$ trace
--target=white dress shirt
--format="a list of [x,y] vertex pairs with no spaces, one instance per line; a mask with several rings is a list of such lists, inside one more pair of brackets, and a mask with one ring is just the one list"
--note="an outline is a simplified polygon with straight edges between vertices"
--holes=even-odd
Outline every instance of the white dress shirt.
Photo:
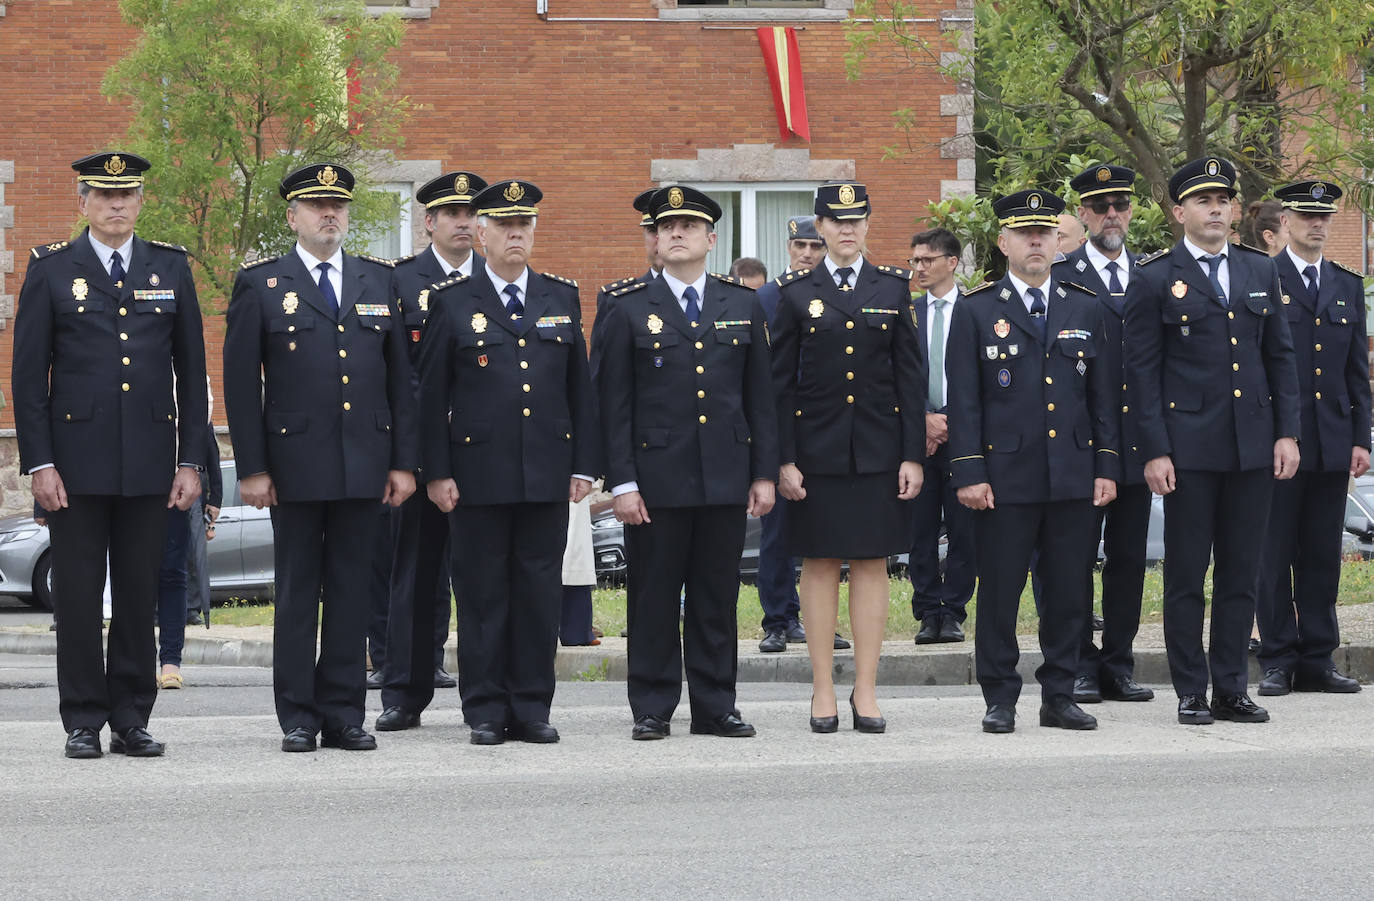
[[[837,263],[827,254],[824,260],[824,263],[836,286],[838,287],[840,283],[840,279],[836,273],[841,266]],[[853,276],[851,277],[850,286],[852,288],[857,285],[859,274],[863,264],[863,258],[860,256],[848,267],[853,269]]]
[[439,264],[446,276],[451,277],[457,274],[471,278],[474,254],[470,251],[464,261],[457,267],[451,266],[445,258],[431,245],[429,249]]
[[507,286],[513,284],[517,289],[519,301],[523,304],[527,301],[527,287],[529,270],[528,266],[524,267],[517,279],[512,282],[508,282],[496,274],[488,264],[484,267],[487,276],[495,288],[498,297],[503,305],[507,302],[509,295],[504,293]]
[[[1291,244],[1285,247],[1285,253],[1287,254],[1301,277],[1305,268],[1309,266],[1315,266],[1317,270],[1317,283],[1309,287],[1315,296],[1320,286],[1320,272],[1324,258],[1320,254],[1316,262],[1308,262],[1297,255],[1293,250]],[[1306,286],[1306,277],[1303,275],[1303,282]]]
[[107,246],[99,241],[88,232],[88,238],[106,273],[110,273],[112,256],[117,251],[120,255],[123,267],[126,274],[130,269],[133,240],[132,234],[123,245],[117,248]]
[[1123,247],[1116,260],[1108,259],[1090,240],[1085,244],[1088,261],[1096,270],[1104,286],[1110,286],[1110,276],[1106,269],[1109,263],[1115,263],[1118,280],[1124,293],[1128,287],[1130,278],[1129,271],[1129,258]]
[[[1229,243],[1225,243],[1220,251],[1222,258],[1218,274],[1218,280],[1229,301],[1230,295],[1229,264]],[[1185,236],[1183,240],[1184,247],[1199,267],[1205,279],[1208,275],[1209,267],[1206,261],[1197,259],[1202,256],[1210,256],[1211,254],[1194,244]]]
[[[927,312],[927,326],[928,360],[933,358],[933,344],[938,340],[942,346],[942,353],[947,353],[947,347],[954,306],[959,296],[958,285],[952,285],[948,294],[942,298],[928,292],[926,300]],[[943,314],[943,331],[938,337],[934,332],[936,300],[943,300],[946,304]],[[942,383],[941,408],[946,407],[948,399],[947,356],[945,356],[946,370]]]
[[[1020,295],[1023,304],[1029,314],[1033,302],[1027,293],[1032,286],[1022,280],[1008,270],[1008,275],[1014,287]],[[1047,319],[1053,287],[1053,279],[1047,277],[1045,281],[1039,288],[1044,296],[1043,300],[1046,308],[1045,315]]]
[[[660,274],[685,315],[687,308],[687,301],[682,297],[689,283],[683,282],[665,271]],[[706,281],[706,274],[704,270],[690,286],[696,289],[699,309],[704,307],[704,289]]]
[[329,263],[328,276],[330,283],[334,290],[336,301],[342,306],[342,272],[343,254],[341,249],[337,250],[328,260],[321,260],[309,253],[297,242],[296,252],[309,272],[312,280],[318,284],[319,276],[318,266],[322,263]]

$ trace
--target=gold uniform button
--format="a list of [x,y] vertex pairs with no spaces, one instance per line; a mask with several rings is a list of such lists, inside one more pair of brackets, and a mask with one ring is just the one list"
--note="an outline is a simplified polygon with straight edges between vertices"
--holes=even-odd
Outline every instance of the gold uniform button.
[[293,332],[297,329],[295,325],[291,325],[289,326],[288,327],[288,332]]
[[129,391],[131,387],[129,383],[122,383],[122,391],[127,392]]
[[1232,392],[1236,398],[1240,398],[1242,395],[1241,389],[1236,389]]
[[795,416],[797,417],[801,417],[802,415],[802,410],[799,409],[795,411]]
[[527,370],[529,367],[528,361],[521,360],[519,365],[522,370]]
[[696,349],[700,350],[704,348],[704,344],[700,341],[696,341],[694,345]]
[[699,418],[699,423],[705,424],[707,421],[707,417],[704,415],[700,415]]
[[526,346],[526,339],[520,338],[518,341],[518,346],[522,347]]
[[853,371],[846,371],[846,379],[852,381],[855,377]]
[[702,389],[698,389],[697,396],[699,399],[703,399],[707,393]]
[[884,323],[880,325],[882,330],[886,330],[889,328],[888,327],[887,323]]
[[700,365],[699,364],[696,368],[696,372],[699,374],[703,374],[704,372],[704,367]]
[[351,403],[347,401],[343,403],[343,410],[347,411],[351,410]]
[[571,440],[571,434],[569,433],[565,433],[565,439]]
[[846,346],[845,351],[846,355],[851,355],[855,352],[853,346]]
[[65,417],[66,420],[69,421],[72,419],[71,414],[66,414]]
[[660,342],[655,341],[653,345],[654,349],[659,349],[662,347],[661,346]]
[[338,354],[340,358],[347,358],[347,353],[346,349],[339,349]]
[[287,428],[283,427],[280,431],[281,434],[287,434]]
[[1316,376],[1320,376],[1322,375],[1322,371],[1319,367],[1315,369],[1315,374]]
[[1316,318],[1315,323],[1316,327],[1321,325],[1321,320],[1318,316],[1318,318]]
[[1078,351],[1077,356],[1080,358],[1084,357],[1084,352],[1082,351]]
[[522,414],[524,417],[528,417],[532,414],[530,408],[522,408]]
[[1184,314],[1180,316],[1180,321],[1183,322],[1187,322],[1188,320],[1188,315]]
[[481,347],[485,346],[485,341],[481,339],[479,339],[476,344],[476,346]]
[[814,334],[816,330],[817,329],[813,326],[809,328],[809,333]]
[[1171,409],[1175,409],[1175,402],[1170,402],[1169,404],[1169,408]]
[[1126,391],[1128,386],[1126,385],[1128,384],[1123,383],[1122,386],[1122,391]]
[[1055,405],[1054,403],[1050,403],[1047,406],[1047,410],[1052,413],[1055,409]]
[[1122,414],[1123,413],[1128,413],[1129,411],[1129,406],[1127,405],[1123,405],[1121,409]]
[[123,307],[119,307],[119,316],[123,316],[127,315],[127,308]]
[[79,313],[83,313],[86,307],[82,306],[78,306],[77,308],[77,312]]
[[854,327],[854,323],[851,319],[846,322],[846,329],[852,330]]
[[126,341],[130,339],[127,333],[121,332],[120,335],[120,339]]
[[1052,377],[1046,376],[1045,379],[1045,383],[1048,385],[1052,385],[1053,381]]
[[338,332],[342,333],[346,330],[345,329],[344,325],[338,323],[337,328]]
[[342,384],[348,384],[349,382],[349,378],[347,375],[343,375],[341,379]]
[[522,389],[525,393],[529,393],[531,390],[531,384],[526,383],[522,385]]
[[1234,337],[1230,338],[1230,342],[1233,346],[1238,344],[1238,339]]
[[854,395],[847,395],[846,400],[847,404],[854,404]]
[[1052,439],[1056,437],[1058,433],[1053,429],[1048,430],[1048,437]]
[[1228,319],[1234,320],[1235,316],[1235,315],[1234,311],[1228,311]]
[[1321,344],[1316,344],[1315,346],[1315,350],[1319,352],[1323,349]]
[[470,436],[465,436],[464,441],[465,444],[470,444],[471,440]]
[[127,366],[131,364],[131,359],[127,356],[122,358],[123,365]]
[[1315,399],[1320,400],[1322,396],[1320,391],[1319,393],[1319,391],[1315,393]]
[[1240,367],[1238,363],[1233,363],[1233,371],[1238,371]]
[[987,450],[993,450],[993,445],[991,444],[987,444],[986,447]]

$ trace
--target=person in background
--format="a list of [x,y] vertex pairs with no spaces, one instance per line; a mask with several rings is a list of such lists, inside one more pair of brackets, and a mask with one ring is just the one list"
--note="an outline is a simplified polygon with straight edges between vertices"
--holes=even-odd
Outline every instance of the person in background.
[[214,539],[215,525],[221,512],[223,485],[218,442],[212,427],[207,429],[207,465],[202,475],[202,495],[190,511],[191,545],[187,563],[187,625],[210,625],[211,600],[207,542]]
[[1282,218],[1283,208],[1280,201],[1269,199],[1251,202],[1237,227],[1237,235],[1241,243],[1264,252],[1274,258],[1289,244],[1289,235],[1286,222]]
[[1080,248],[1087,239],[1087,234],[1084,223],[1076,215],[1064,213],[1058,216],[1058,229],[1057,252],[1054,262],[1059,262],[1071,253]]
[[761,260],[751,257],[741,257],[733,262],[730,268],[729,275],[751,289],[756,290],[768,281],[767,269]]
[[600,644],[600,632],[594,628],[592,594],[596,582],[589,496],[576,503],[570,503],[567,536],[562,565],[562,610],[559,633],[560,643],[565,646],[594,646]]

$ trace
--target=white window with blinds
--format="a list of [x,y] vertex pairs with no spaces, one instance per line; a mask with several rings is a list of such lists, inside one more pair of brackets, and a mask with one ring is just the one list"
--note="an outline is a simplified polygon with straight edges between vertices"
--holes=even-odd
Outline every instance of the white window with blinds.
[[392,192],[397,195],[399,200],[397,213],[394,219],[386,225],[385,230],[375,236],[368,242],[365,252],[371,255],[385,259],[395,259],[411,254],[413,249],[413,238],[411,220],[411,211],[413,195],[413,185],[408,182],[388,182],[375,185],[372,190]]
[[723,216],[716,226],[717,242],[707,261],[708,272],[728,273],[732,262],[741,257],[755,257],[763,262],[771,280],[785,271],[788,264],[786,221],[793,216],[813,214],[815,189],[819,182],[773,182],[769,183],[716,183],[695,185],[721,204]]

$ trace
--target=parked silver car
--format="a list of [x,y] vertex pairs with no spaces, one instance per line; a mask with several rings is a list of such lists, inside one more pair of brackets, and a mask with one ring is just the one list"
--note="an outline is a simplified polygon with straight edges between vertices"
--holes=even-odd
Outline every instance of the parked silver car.
[[[269,511],[241,505],[234,461],[221,461],[224,505],[217,523],[215,537],[207,546],[211,591],[213,597],[271,597],[274,576],[273,535]],[[0,518],[0,595],[15,596],[36,607],[52,610],[52,576],[48,528],[35,523],[28,513]]]

